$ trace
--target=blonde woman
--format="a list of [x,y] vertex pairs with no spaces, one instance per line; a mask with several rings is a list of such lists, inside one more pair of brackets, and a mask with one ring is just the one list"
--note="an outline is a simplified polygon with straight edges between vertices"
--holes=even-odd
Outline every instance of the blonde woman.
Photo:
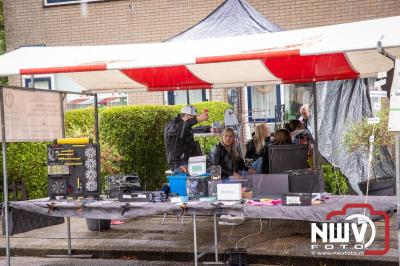
[[251,168],[255,170],[257,174],[258,173],[261,173],[262,157],[263,159],[268,143],[269,145],[270,139],[270,133],[269,128],[265,123],[261,123],[255,127],[255,130],[253,138],[246,146],[246,153],[245,158],[248,159],[252,159],[253,161]]
[[221,176],[224,182],[225,181],[229,180],[229,177],[232,176],[237,179],[241,179],[244,171],[248,169],[245,165],[243,160],[240,156],[239,152],[235,143],[235,134],[233,128],[226,128],[223,132],[220,142],[213,147],[210,154],[210,160],[212,165],[219,165],[221,168]]
[[269,128],[265,123],[261,123],[255,127],[254,135],[252,140],[251,140],[246,144],[247,148],[245,158],[248,159],[252,159],[255,161],[259,158],[263,156],[264,151],[265,147],[269,144],[270,140],[270,135]]

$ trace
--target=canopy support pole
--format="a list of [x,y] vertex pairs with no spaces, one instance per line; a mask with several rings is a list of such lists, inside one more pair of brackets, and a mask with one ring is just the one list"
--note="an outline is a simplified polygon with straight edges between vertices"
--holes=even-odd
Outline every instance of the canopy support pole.
[[[395,162],[396,168],[396,187],[397,205],[397,212],[399,212],[400,208],[400,132],[397,132],[395,136],[395,156],[396,164]],[[398,253],[400,259],[400,251],[399,247],[400,243],[400,231],[397,232],[398,240]]]
[[[396,175],[396,188],[397,208],[397,212],[399,212],[400,208],[400,132],[396,132],[395,137],[395,157],[396,163],[395,161]],[[393,55],[387,52],[382,46],[382,42],[378,40],[377,47],[377,51],[386,57],[392,60],[394,65],[394,75],[395,75],[398,74],[395,70],[396,70],[396,56]],[[397,233],[398,245],[398,256],[400,257],[400,233],[399,229]],[[389,91],[392,89],[388,87],[387,90]],[[396,77],[395,76],[392,78],[394,79]]]
[[31,75],[31,88],[35,88],[35,82],[34,75]]
[[[60,103],[61,113],[62,131],[62,137],[65,138],[65,116],[64,103],[65,95],[62,93],[60,93]],[[71,257],[72,255],[71,233],[70,224],[70,217],[66,217],[67,230],[68,248],[68,256]]]
[[[97,163],[99,165],[101,164],[101,155],[99,137],[99,123],[98,106],[98,93],[94,94],[94,108],[95,114],[94,112],[95,120],[95,142],[96,142],[98,146],[98,150]],[[98,186],[100,190],[102,186],[101,182],[101,179],[100,177]],[[98,176],[101,176],[101,171],[99,166],[98,170]]]
[[62,137],[65,138],[65,114],[64,105],[65,95],[64,93],[60,93],[60,105],[61,113],[62,133]]
[[99,136],[98,119],[98,97],[97,93],[95,94],[94,95],[94,108],[95,114],[94,112],[95,118],[95,142],[99,144]]
[[1,85],[0,97],[1,121],[2,143],[3,166],[3,192],[4,208],[3,208],[5,220],[6,247],[6,251],[7,265],[10,266],[10,246],[9,225],[9,216],[8,187],[7,164],[7,148],[6,141],[5,120],[4,103],[3,99],[4,95],[4,90]]
[[[92,258],[92,254],[78,255],[72,255],[72,245],[71,228],[71,224],[70,217],[64,217],[66,218],[67,232],[67,246],[68,250],[67,251],[67,255],[48,255],[45,257],[52,258]],[[65,138],[65,114],[64,103],[66,95],[65,93],[60,93],[60,106],[61,112],[62,134],[62,138]]]
[[318,116],[317,112],[318,108],[317,93],[317,89],[316,82],[313,82],[312,85],[313,104],[313,108],[314,128],[314,141],[313,160],[313,167],[316,168],[319,166],[318,155]]
[[190,105],[190,97],[189,90],[186,90],[187,106],[188,105]]
[[[396,132],[395,137],[395,157],[396,163],[395,161],[396,175],[396,187],[397,205],[397,212],[399,212],[400,208],[400,132]],[[378,43],[378,47],[377,49],[380,53],[393,61],[394,65],[396,64],[396,57],[388,53],[383,49],[380,40]],[[399,230],[397,234],[398,244],[398,254],[400,257],[400,248],[399,250],[400,244],[400,232]],[[394,75],[397,75],[396,71],[394,71]],[[394,70],[396,70],[396,66],[394,66]],[[391,88],[388,87],[388,92]]]

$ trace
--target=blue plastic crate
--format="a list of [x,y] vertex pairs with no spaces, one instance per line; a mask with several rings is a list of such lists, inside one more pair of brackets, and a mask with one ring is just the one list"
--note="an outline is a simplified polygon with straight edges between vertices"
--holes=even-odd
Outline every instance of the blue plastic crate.
[[176,193],[180,196],[187,196],[186,183],[188,176],[185,174],[175,174],[177,175],[172,175],[167,177],[169,181],[170,187],[170,189],[172,193]]

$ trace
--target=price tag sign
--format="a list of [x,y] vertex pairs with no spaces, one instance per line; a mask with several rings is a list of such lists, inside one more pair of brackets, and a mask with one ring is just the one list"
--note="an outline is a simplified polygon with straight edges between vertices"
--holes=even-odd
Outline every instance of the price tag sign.
[[377,102],[375,104],[374,102],[373,108],[375,111],[379,111],[381,108],[381,103]]
[[387,76],[387,72],[379,72],[377,77],[378,79],[382,78],[386,78]]
[[287,205],[299,205],[301,204],[300,197],[298,196],[288,196],[286,199],[287,203],[286,201]]
[[388,123],[389,131],[400,131],[400,61],[396,58],[395,67],[393,81],[391,89],[390,105],[389,110],[389,121]]
[[188,169],[190,176],[197,176],[201,175],[206,174],[206,156],[198,156],[194,157],[190,157],[189,160],[188,165]]
[[377,81],[376,81],[374,85],[375,88],[379,88],[386,84],[386,79],[382,79]]
[[372,90],[374,91],[370,91],[370,97],[373,98],[382,98],[387,97],[387,91],[386,91]]
[[372,118],[368,118],[368,120],[367,121],[369,125],[376,124],[378,124],[380,122],[380,118],[379,117],[376,117]]

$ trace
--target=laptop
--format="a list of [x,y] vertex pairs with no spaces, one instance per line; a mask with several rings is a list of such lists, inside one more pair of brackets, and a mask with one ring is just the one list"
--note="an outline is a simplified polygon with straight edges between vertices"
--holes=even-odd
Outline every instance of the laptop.
[[289,193],[289,181],[288,174],[255,174],[251,176],[253,198],[258,199],[268,196],[276,196]]

